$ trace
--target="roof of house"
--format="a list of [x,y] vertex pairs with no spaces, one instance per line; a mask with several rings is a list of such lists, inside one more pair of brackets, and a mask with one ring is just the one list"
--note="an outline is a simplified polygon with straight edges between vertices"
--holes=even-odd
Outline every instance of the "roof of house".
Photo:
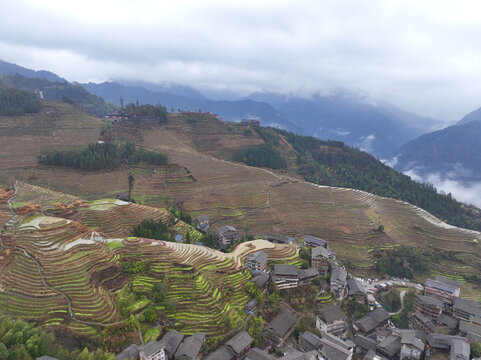
[[480,316],[481,318],[481,308],[478,303],[463,298],[457,297],[455,297],[454,300],[453,310],[458,310],[463,311],[476,316]]
[[233,359],[235,355],[232,351],[231,349],[224,345],[206,357],[205,360],[229,360]]
[[249,311],[253,309],[258,305],[258,301],[254,298],[246,302],[245,307],[244,305],[245,310]]
[[58,360],[57,358],[51,357],[46,355],[44,356],[42,356],[35,359],[37,360]]
[[304,240],[306,242],[315,244],[319,246],[324,246],[329,244],[329,242],[325,240],[309,235],[305,235]]
[[453,328],[457,328],[460,321],[452,316],[442,313],[436,318],[436,321],[440,324]]
[[426,286],[434,288],[453,293],[458,289],[460,288],[450,284],[436,280],[428,279],[426,281]]
[[156,353],[164,347],[163,343],[159,341],[156,341],[152,340],[140,348],[140,351],[144,353],[147,357]]
[[359,347],[366,350],[376,350],[378,342],[374,339],[360,335],[356,335],[354,338],[354,343]]
[[267,326],[269,328],[273,330],[282,337],[285,336],[296,322],[296,317],[291,311],[287,309],[283,309]]
[[269,275],[268,275],[264,273],[260,273],[260,274],[255,276],[250,280],[255,283],[257,287],[261,288],[262,287],[266,284],[269,279]]
[[411,345],[421,351],[423,351],[425,346],[423,342],[418,338],[416,337],[416,333],[415,329],[410,331],[403,331],[401,334],[401,344],[404,345]]
[[450,357],[451,360],[469,360],[470,358],[470,345],[467,341],[459,339],[454,339],[451,344]]
[[451,344],[453,340],[461,340],[466,341],[466,338],[458,336],[447,335],[443,334],[435,333],[430,333],[432,334],[428,334],[427,339],[428,344],[433,347],[437,348],[446,349],[450,348]]
[[463,320],[462,319],[459,323],[459,330],[463,332],[470,333],[474,334],[478,336],[481,336],[481,326],[476,325]]
[[332,268],[330,280],[332,284],[332,282],[337,282],[346,283],[347,276],[347,272],[345,268],[340,266],[333,266]]
[[132,344],[127,347],[121,352],[115,356],[115,360],[124,360],[137,359],[140,357],[139,353],[140,349],[138,345],[134,344]]
[[331,341],[324,337],[320,341],[320,345],[321,347],[320,352],[326,357],[330,360],[346,360],[352,356],[352,353],[348,350],[336,343]]
[[230,340],[225,343],[225,345],[231,347],[234,352],[237,355],[244,351],[244,350],[254,342],[254,339],[246,332],[248,331],[241,331],[234,335]]
[[268,240],[271,240],[284,243],[288,243],[290,239],[289,237],[279,234],[273,233],[269,233],[269,232],[265,234],[265,238]]
[[391,335],[382,341],[377,345],[377,349],[381,349],[381,350],[392,358],[393,357],[400,352],[402,346],[401,345],[401,338],[398,336]]
[[318,360],[318,356],[319,354],[318,352],[314,350],[306,353],[301,352],[291,346],[289,346],[286,350],[286,355],[280,359],[287,360]]
[[261,350],[258,348],[251,348],[247,354],[245,360],[275,360],[276,358],[269,354],[265,353]]
[[184,337],[185,336],[176,330],[171,330],[173,331],[167,331],[164,335],[160,341],[164,346],[167,353],[172,355],[175,354],[175,353],[178,348]]
[[421,313],[418,311],[416,311],[412,313],[409,315],[415,318],[422,323],[428,327],[431,331],[435,332],[437,328],[435,324],[430,319],[426,317]]
[[295,265],[275,264],[273,274],[277,276],[298,276],[298,269]]
[[319,246],[312,248],[311,255],[311,259],[318,259],[329,258],[329,250],[322,246]]
[[299,269],[298,272],[299,279],[302,281],[304,279],[305,279],[318,276],[319,274],[318,270],[316,268],[312,267],[311,267],[307,269]]
[[362,331],[367,332],[371,331],[390,318],[390,314],[386,310],[382,308],[376,308],[375,310],[368,313],[362,318],[356,321],[355,323]]
[[302,339],[307,342],[314,347],[317,348],[318,344],[319,346],[320,339],[318,336],[308,331],[304,331],[300,336],[300,340]]
[[433,297],[421,295],[417,294],[419,295],[416,295],[416,300],[420,302],[421,304],[435,306],[441,309],[444,307],[443,302]]
[[343,348],[347,350],[353,349],[356,345],[353,341],[349,340],[350,339],[343,340],[338,337],[328,333],[323,332],[322,335],[322,339],[328,340],[333,343],[334,343]]
[[268,256],[265,252],[261,251],[256,251],[258,252],[255,252],[246,256],[246,260],[254,261],[261,262],[259,263],[267,262],[268,258]]
[[386,358],[378,355],[373,350],[369,350],[364,357],[363,360],[387,360]]
[[192,220],[195,222],[199,223],[204,222],[209,220],[209,217],[206,215],[202,215]]
[[333,304],[323,306],[320,310],[320,314],[324,321],[329,324],[330,323],[337,321],[347,321],[345,314],[342,312],[341,308]]
[[355,279],[350,278],[350,279],[347,280],[348,292],[348,293],[350,296],[355,295],[366,295],[366,292],[364,286],[360,282]]
[[195,359],[200,351],[203,345],[206,335],[206,334],[202,332],[198,332],[184,339],[184,340],[175,354],[175,358],[184,358]]
[[459,281],[438,275],[437,274],[436,279],[437,281],[442,282],[446,284],[448,284],[452,286],[460,288],[462,285]]
[[218,234],[223,234],[227,232],[237,232],[236,228],[232,227],[234,226],[226,225],[222,225],[224,226],[219,227],[217,231]]

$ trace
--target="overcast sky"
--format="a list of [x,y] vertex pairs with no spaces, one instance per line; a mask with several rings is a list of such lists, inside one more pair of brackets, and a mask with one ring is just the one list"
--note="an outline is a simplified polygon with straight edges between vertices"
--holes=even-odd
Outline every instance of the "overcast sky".
[[327,92],[337,89],[364,91],[374,99],[386,100],[406,109],[445,120],[455,120],[481,106],[481,2],[475,1],[339,0],[292,1],[226,0],[221,1],[93,0],[72,1],[60,0],[0,0],[0,58],[29,68],[50,70],[71,81],[98,82],[116,79],[135,79],[156,82],[174,82],[202,88],[207,86],[226,87],[246,95],[252,91],[264,90],[277,92],[309,94],[315,91]]

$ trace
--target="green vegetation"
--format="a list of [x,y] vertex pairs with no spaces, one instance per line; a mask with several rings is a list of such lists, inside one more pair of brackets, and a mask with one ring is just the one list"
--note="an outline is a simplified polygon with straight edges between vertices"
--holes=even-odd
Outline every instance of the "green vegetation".
[[122,272],[124,272],[128,274],[136,274],[145,272],[148,268],[149,264],[148,261],[144,260],[143,261],[135,262],[122,262],[121,267]]
[[346,315],[350,321],[352,323],[363,317],[368,310],[368,308],[366,304],[361,304],[358,302],[353,298],[345,298],[341,304],[341,307],[343,311]]
[[138,103],[133,103],[127,104],[124,108],[124,112],[131,115],[140,116],[149,116],[154,117],[161,125],[167,121],[167,112],[166,108],[160,105],[155,105],[145,104],[141,105],[137,102]]
[[254,343],[253,346],[255,347],[259,346],[262,342],[263,338],[263,330],[264,320],[262,316],[258,316],[250,319],[248,324],[248,328],[247,330],[250,336],[254,339]]
[[45,99],[49,99],[71,103],[74,103],[80,106],[85,110],[96,115],[104,115],[116,109],[116,105],[107,102],[101,98],[92,94],[85,90],[82,86],[65,82],[51,82],[47,80],[38,78],[27,78],[17,74],[6,76],[0,79],[0,84],[7,87],[31,91],[38,90],[42,91]]
[[239,150],[234,156],[234,160],[239,162],[243,162],[251,166],[257,166],[268,167],[273,169],[286,168],[286,161],[281,155],[275,148],[268,144],[262,144],[257,146],[251,147],[243,150]]
[[401,246],[394,249],[377,250],[376,255],[377,260],[373,268],[381,275],[387,274],[393,276],[412,279],[414,275],[414,271],[418,272],[424,272],[428,269],[428,265],[433,259],[430,251],[421,249],[416,247],[405,246]]
[[32,93],[27,91],[19,90],[12,88],[8,88],[4,89],[0,89],[0,115],[14,116],[21,115],[28,113],[38,113],[40,109],[40,103],[36,95]]
[[[349,147],[338,141],[323,141],[313,137],[297,135],[283,130],[278,130],[280,134],[284,136],[297,152],[297,160],[301,172],[307,181],[318,184],[359,189],[378,195],[402,200],[423,208],[446,222],[461,227],[477,230],[481,230],[481,219],[478,208],[460,203],[449,195],[439,194],[432,184],[422,184],[414,181],[408,176],[401,174],[370,155],[358,149]],[[270,129],[270,138],[276,135],[275,129]],[[262,129],[263,133],[267,133],[269,129]]]
[[399,290],[394,288],[390,288],[388,292],[382,295],[380,301],[381,305],[389,312],[395,312],[399,310],[401,306],[400,294]]
[[73,348],[69,350],[58,345],[58,341],[52,333],[47,332],[40,327],[31,324],[19,319],[15,320],[6,316],[0,315],[0,360],[31,360],[41,356],[47,355],[55,357],[61,360],[71,360],[75,359],[84,360],[114,360],[114,355],[106,353],[99,349],[91,352],[86,348],[82,349]]
[[180,220],[190,225],[192,225],[192,218],[190,214],[177,207],[173,206],[169,206],[168,209],[169,213]]
[[45,165],[64,166],[71,167],[83,170],[91,170],[112,169],[117,168],[123,164],[129,162],[137,164],[141,161],[155,165],[167,165],[167,158],[165,154],[150,151],[140,148],[136,150],[133,144],[129,143],[118,145],[110,143],[96,143],[94,144],[89,144],[87,148],[83,150],[77,151],[53,152],[55,153],[41,155],[39,161]]
[[153,219],[143,220],[140,224],[134,226],[133,231],[133,237],[142,237],[151,239],[162,240],[168,240],[170,233],[168,227],[163,223],[160,218],[156,223]]
[[415,295],[416,295],[415,291],[411,290],[405,294],[404,299],[404,305],[403,309],[400,314],[397,314],[392,317],[393,322],[396,327],[405,329],[409,328],[409,322],[408,315],[414,308]]

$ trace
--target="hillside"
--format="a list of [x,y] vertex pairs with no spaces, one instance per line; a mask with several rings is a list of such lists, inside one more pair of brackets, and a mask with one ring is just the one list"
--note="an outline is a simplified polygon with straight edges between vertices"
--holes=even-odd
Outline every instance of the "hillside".
[[466,124],[473,121],[481,121],[481,108],[475,110],[468,114],[464,116],[461,120],[456,123],[456,125],[461,125]]
[[187,111],[197,111],[200,109],[204,112],[214,113],[226,121],[237,122],[244,118],[259,118],[263,126],[277,126],[288,129],[292,131],[300,131],[300,128],[288,120],[268,103],[249,100],[233,101],[222,100],[220,101],[209,100],[200,98],[190,98],[172,93],[153,91],[141,87],[125,86],[117,83],[109,82],[105,82],[100,84],[90,83],[82,85],[87,91],[115,104],[120,105],[120,97],[124,99],[125,103],[138,101],[142,104],[161,104],[166,107],[169,111],[176,111],[180,110]]
[[[109,199],[88,202],[74,196],[19,182],[15,182],[15,196],[9,202],[1,201],[0,208],[1,212],[12,212],[1,234],[0,251],[3,260],[0,266],[0,305],[6,313],[38,321],[47,326],[60,326],[78,335],[102,342],[115,352],[129,335],[128,320],[131,313],[149,307],[161,312],[165,321],[170,321],[186,335],[202,330],[210,336],[220,335],[234,327],[238,328],[246,318],[243,308],[248,297],[244,286],[251,274],[242,267],[242,260],[248,254],[257,250],[264,250],[272,260],[295,257],[297,249],[292,245],[275,245],[265,241],[256,241],[239,245],[233,253],[227,254],[201,246],[131,237],[132,227],[144,219],[162,220],[172,231],[184,235],[189,232],[193,240],[200,238],[200,233],[174,217],[166,210]],[[122,329],[122,335],[112,343],[108,333]],[[162,297],[153,297],[156,284],[161,284]]]
[[481,181],[481,159],[479,155],[481,152],[481,142],[479,141],[481,134],[481,121],[473,121],[453,126],[434,132],[424,135],[400,147],[395,158],[397,160],[395,168],[403,172],[413,170],[422,177],[432,173],[437,173],[454,180],[461,181]]
[[78,105],[88,112],[97,115],[104,115],[116,109],[114,105],[106,102],[101,98],[91,94],[79,85],[72,84],[65,81],[61,82],[60,81],[52,82],[48,80],[40,78],[31,78],[16,74],[4,76],[0,78],[0,88],[11,88],[35,92],[43,99],[62,101],[72,103]]
[[[147,149],[160,151],[168,155],[169,166],[157,166],[139,164],[133,167],[124,166],[114,170],[84,172],[70,168],[41,166],[36,161],[37,154],[60,146],[66,149],[95,142],[102,127],[100,120],[77,113],[76,117],[68,117],[73,108],[67,104],[52,104],[59,112],[57,118],[46,116],[46,112],[19,119],[1,118],[3,126],[18,124],[12,130],[17,135],[0,139],[0,153],[11,156],[10,160],[5,156],[0,168],[0,183],[11,186],[12,178],[74,195],[91,201],[113,196],[128,189],[128,173],[132,172],[135,179],[132,196],[144,205],[163,208],[175,202],[194,216],[208,214],[213,230],[223,224],[235,225],[242,233],[262,236],[267,231],[282,233],[300,240],[304,234],[311,234],[328,239],[338,257],[344,259],[353,273],[376,276],[373,266],[377,251],[402,245],[415,246],[426,251],[447,255],[438,261],[429,263],[429,271],[414,275],[419,281],[432,274],[454,275],[465,283],[462,293],[472,296],[479,291],[476,281],[470,283],[462,276],[477,275],[480,264],[481,249],[472,239],[481,237],[479,233],[455,228],[444,223],[422,210],[407,203],[351,189],[313,185],[304,181],[296,151],[285,136],[281,137],[277,148],[286,160],[288,167],[275,172],[228,161],[239,150],[265,143],[256,131],[234,124],[224,123],[209,115],[198,113],[169,114],[165,125],[140,125],[132,121],[123,121],[113,127],[112,134],[118,140],[131,141]],[[46,130],[57,122],[64,130],[47,135],[33,131],[28,126],[42,120]],[[23,150],[11,154],[12,146]],[[76,121],[77,117],[83,118],[83,127]],[[376,229],[382,224],[385,230],[381,232]],[[327,146],[334,151],[339,146]]]
[[302,129],[301,133],[311,135],[321,139],[329,139],[342,141],[350,146],[357,147],[379,158],[389,157],[400,145],[430,130],[438,121],[431,119],[423,118],[415,114],[404,111],[388,104],[375,105],[356,95],[341,92],[336,94],[328,95],[315,94],[311,97],[305,97],[289,96],[272,93],[255,93],[250,95],[248,99],[269,103]]

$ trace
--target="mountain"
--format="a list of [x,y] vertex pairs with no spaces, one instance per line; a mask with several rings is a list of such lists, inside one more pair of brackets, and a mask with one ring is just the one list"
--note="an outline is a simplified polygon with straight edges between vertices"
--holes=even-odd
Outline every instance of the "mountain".
[[481,121],[481,108],[478,109],[464,116],[460,121],[455,124],[457,125],[461,125],[474,121]]
[[305,134],[312,134],[317,138],[339,140],[368,152],[379,158],[385,158],[393,154],[397,147],[421,134],[430,130],[432,125],[439,123],[435,120],[424,118],[420,121],[421,117],[412,113],[398,109],[391,105],[377,106],[367,102],[360,96],[344,93],[339,93],[327,96],[316,94],[309,98],[283,95],[271,93],[260,92],[250,95],[248,99],[267,102],[276,108],[290,120],[300,127]]
[[0,75],[2,76],[16,74],[23,75],[21,76],[32,78],[38,78],[47,80],[51,82],[66,82],[66,80],[53,73],[49,71],[42,70],[38,71],[33,70],[0,60]]
[[166,92],[156,92],[142,87],[126,86],[113,82],[105,82],[100,84],[90,83],[82,85],[86,90],[111,102],[120,105],[120,98],[122,97],[125,103],[134,102],[138,100],[141,104],[160,104],[173,111],[184,110],[209,112],[218,114],[220,118],[233,122],[238,122],[243,118],[255,118],[260,120],[263,126],[276,126],[294,131],[300,131],[300,128],[292,123],[271,105],[265,102],[254,101],[249,99],[234,101],[223,100],[218,101],[203,99],[194,99]]
[[168,93],[185,97],[193,99],[200,99],[205,100],[206,98],[200,91],[192,87],[178,84],[168,83],[163,83],[157,84],[141,81],[118,81],[114,81],[126,86],[133,87],[140,87],[149,90],[153,92]]
[[73,103],[82,107],[83,109],[96,115],[104,115],[114,110],[116,106],[105,101],[101,98],[91,94],[82,87],[78,85],[70,83],[64,80],[52,82],[46,79],[35,77],[36,78],[25,77],[17,73],[13,75],[8,75],[0,78],[0,86],[6,88],[15,88],[21,90],[26,90],[37,93],[44,99],[65,101]]
[[395,158],[395,168],[401,172],[413,171],[419,176],[424,177],[430,174],[437,173],[443,178],[454,180],[473,181],[477,181],[481,180],[481,134],[481,121],[472,121],[460,125],[456,125],[424,135],[401,146]]

